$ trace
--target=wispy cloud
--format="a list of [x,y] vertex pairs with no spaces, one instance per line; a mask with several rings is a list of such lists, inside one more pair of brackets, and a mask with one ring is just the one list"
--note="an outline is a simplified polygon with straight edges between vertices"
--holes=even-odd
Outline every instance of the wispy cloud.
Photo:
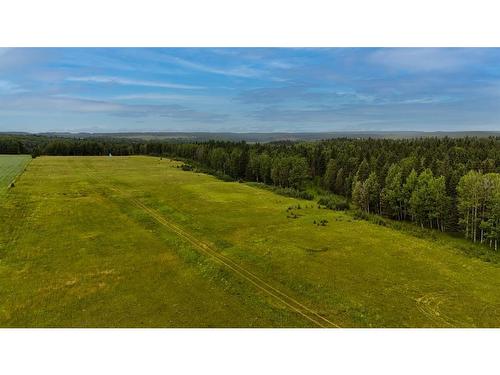
[[260,70],[244,65],[233,67],[224,68],[216,67],[205,64],[190,61],[182,58],[166,55],[162,55],[162,58],[172,63],[188,68],[199,71],[204,72],[221,75],[238,77],[243,78],[252,78],[262,76],[264,72]]
[[26,69],[32,69],[33,67],[49,58],[50,52],[42,48],[0,48],[0,73],[4,73],[9,72],[10,75],[13,72],[26,72]]
[[295,64],[290,63],[285,61],[275,60],[271,60],[267,62],[267,65],[270,67],[280,69],[290,69],[295,67]]
[[9,81],[1,80],[0,81],[0,94],[5,94],[9,95],[14,94],[25,92],[27,92],[27,90],[16,84]]
[[112,99],[115,100],[138,100],[136,99],[143,100],[178,100],[182,101],[187,100],[191,101],[200,99],[200,96],[196,95],[183,95],[169,94],[147,93],[139,93],[135,94],[129,94],[113,96]]
[[40,111],[52,113],[56,111],[59,112],[81,112],[104,113],[108,113],[122,109],[122,105],[109,102],[95,100],[76,98],[57,96],[46,96],[25,95],[21,96],[13,96],[6,98],[0,102],[0,111],[23,111],[27,112],[32,111]]
[[399,102],[399,103],[404,104],[429,104],[446,103],[450,103],[456,101],[458,101],[458,99],[449,97],[447,96],[432,96],[428,97],[425,97],[406,99]]
[[38,96],[32,95],[23,97],[13,96],[8,98],[0,102],[0,111],[13,111],[17,110],[26,111],[42,111],[52,113],[55,111],[60,112],[95,113],[118,117],[131,118],[163,117],[183,121],[187,121],[205,123],[215,123],[227,121],[228,116],[225,114],[214,113],[203,111],[199,111],[186,106],[175,104],[159,104],[155,105],[149,104],[145,105],[137,104],[126,104],[100,100],[94,100],[74,97],[56,96]]
[[162,117],[180,121],[186,121],[204,123],[221,123],[227,121],[229,115],[202,111],[201,111],[177,104],[163,104],[159,105],[132,105],[124,106],[118,111],[111,112],[110,115],[114,116],[130,118]]
[[71,54],[62,54],[58,60],[58,63],[65,67],[73,69],[90,69],[93,71],[119,71],[123,74],[130,74],[130,72],[143,72],[178,76],[183,74],[182,69],[177,69],[165,67],[165,64],[157,63],[154,58],[144,58],[144,51],[138,50],[130,50],[104,49],[97,54],[95,49],[79,49]]
[[173,83],[169,82],[159,81],[151,81],[131,79],[118,77],[108,76],[84,76],[80,77],[70,77],[66,78],[66,81],[75,82],[97,83],[106,84],[111,84],[132,86],[155,87],[159,88],[182,89],[202,89],[205,87],[190,85]]
[[483,50],[472,48],[465,49],[453,48],[385,48],[374,51],[369,57],[369,61],[382,65],[392,69],[399,69],[414,72],[452,72],[477,62],[483,54]]
[[130,94],[116,95],[105,98],[108,100],[117,101],[119,102],[124,101],[129,102],[147,102],[160,103],[177,102],[188,103],[191,105],[195,105],[199,107],[229,107],[234,106],[233,100],[223,95],[194,95],[171,94],[151,93],[134,93]]
[[300,101],[308,103],[315,103],[326,102],[339,104],[358,103],[370,103],[375,100],[375,96],[361,94],[354,91],[326,90],[311,86],[305,85],[296,85],[292,86],[252,89],[243,91],[234,99],[240,102],[247,104],[270,104],[294,101]]
[[290,69],[296,67],[296,64],[288,61],[280,57],[274,57],[280,54],[280,49],[272,48],[263,48],[259,49],[247,48],[216,48],[210,50],[215,54],[222,56],[228,56],[235,59],[251,61],[267,68],[286,69]]

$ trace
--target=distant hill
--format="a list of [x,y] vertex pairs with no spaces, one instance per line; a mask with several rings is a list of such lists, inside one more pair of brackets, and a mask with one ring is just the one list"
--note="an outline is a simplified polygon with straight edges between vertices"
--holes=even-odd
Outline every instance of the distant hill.
[[[77,138],[120,138],[144,140],[182,140],[199,141],[218,140],[256,142],[295,141],[309,141],[336,138],[376,138],[395,139],[429,137],[447,137],[456,138],[469,136],[474,137],[479,137],[500,136],[500,131],[473,131],[441,132],[399,131],[360,131],[358,132],[304,132],[294,133],[290,132],[262,133],[200,132],[134,132],[112,133],[80,133],[52,132],[38,133],[38,135]],[[7,134],[25,135],[29,135],[29,133],[13,132]]]

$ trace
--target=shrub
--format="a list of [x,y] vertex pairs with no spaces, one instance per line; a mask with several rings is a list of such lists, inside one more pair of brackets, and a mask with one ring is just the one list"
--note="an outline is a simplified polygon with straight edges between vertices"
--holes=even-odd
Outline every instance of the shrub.
[[341,201],[336,203],[334,209],[338,211],[344,211],[348,209],[349,209],[349,204],[345,201]]
[[305,191],[301,191],[293,188],[289,188],[271,187],[270,185],[269,190],[270,190],[278,194],[285,196],[307,200],[311,200],[315,198],[313,195]]
[[343,211],[349,208],[348,204],[344,199],[336,198],[332,196],[323,196],[318,200],[318,204],[332,210]]
[[227,182],[233,182],[234,180],[233,178],[221,172],[217,171],[214,174],[215,178],[216,177],[220,180]]
[[355,220],[369,220],[370,217],[369,216],[365,211],[360,210],[356,210],[353,216]]
[[316,224],[318,226],[326,226],[328,224],[328,220],[324,219],[322,219],[319,221],[317,223],[315,219],[314,224]]

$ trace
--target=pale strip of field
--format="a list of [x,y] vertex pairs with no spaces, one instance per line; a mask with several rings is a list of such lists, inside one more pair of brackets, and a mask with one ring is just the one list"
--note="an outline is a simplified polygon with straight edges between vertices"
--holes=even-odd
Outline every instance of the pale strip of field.
[[14,182],[16,177],[23,172],[27,165],[31,159],[31,156],[27,155],[0,155],[0,194],[4,193],[10,185],[10,184]]

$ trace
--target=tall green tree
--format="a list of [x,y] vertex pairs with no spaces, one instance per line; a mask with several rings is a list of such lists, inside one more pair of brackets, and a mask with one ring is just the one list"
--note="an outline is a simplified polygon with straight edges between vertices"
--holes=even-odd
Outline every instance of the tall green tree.
[[461,216],[460,219],[460,224],[464,226],[466,238],[469,238],[476,242],[478,237],[478,230],[480,222],[479,217],[481,202],[481,196],[480,196],[482,181],[482,174],[476,171],[470,171],[461,178],[457,187],[458,199],[458,209]]
[[[404,220],[408,215],[411,215],[410,202],[413,193],[417,187],[418,181],[418,175],[415,169],[412,169],[407,178],[404,184],[402,190],[403,212],[403,216]],[[413,216],[411,220],[414,220]]]
[[364,182],[364,188],[368,197],[368,203],[367,212],[380,212],[380,206],[379,202],[380,194],[380,187],[377,176],[376,172],[371,172],[368,177]]
[[335,160],[331,158],[327,165],[325,173],[323,179],[323,184],[325,188],[333,192],[335,191],[335,184],[337,176],[337,164]]
[[392,164],[389,169],[385,181],[385,186],[381,193],[381,205],[383,210],[388,216],[402,220],[403,218],[404,197],[403,192],[403,179],[402,168],[397,164]]

